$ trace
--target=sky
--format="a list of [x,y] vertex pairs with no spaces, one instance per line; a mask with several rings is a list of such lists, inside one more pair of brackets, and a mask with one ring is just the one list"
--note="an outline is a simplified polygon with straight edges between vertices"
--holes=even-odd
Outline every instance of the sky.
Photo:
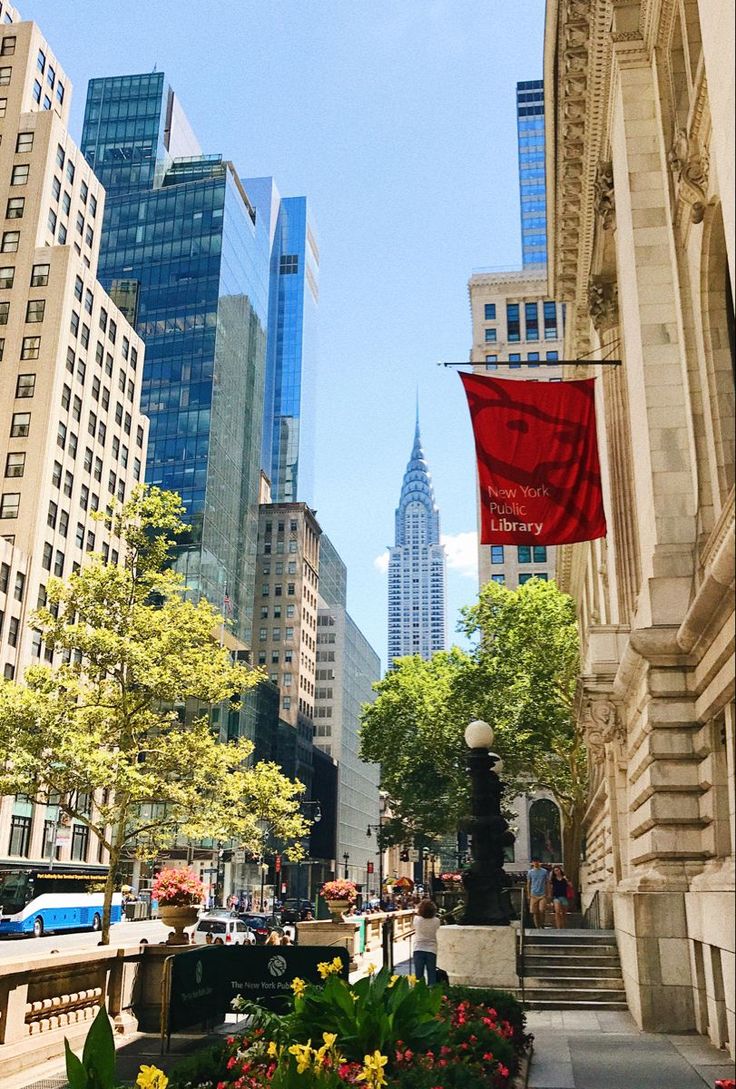
[[308,195],[316,222],[320,252],[320,368],[317,387],[316,507],[318,520],[348,566],[348,609],[386,665],[387,549],[394,539],[394,513],[412,444],[417,395],[424,449],[432,475],[448,556],[448,637],[455,642],[458,611],[477,597],[476,484],[471,428],[457,370],[438,366],[438,361],[468,359],[472,338],[467,282],[473,270],[521,265],[515,105],[516,81],[541,78],[544,0],[277,0],[210,0],[186,6],[170,0],[66,0],[17,0],[22,17],[37,21],[74,86],[70,130],[80,140],[88,78],[163,70],[181,102],[204,151],[232,160],[242,178],[273,175],[282,195]]

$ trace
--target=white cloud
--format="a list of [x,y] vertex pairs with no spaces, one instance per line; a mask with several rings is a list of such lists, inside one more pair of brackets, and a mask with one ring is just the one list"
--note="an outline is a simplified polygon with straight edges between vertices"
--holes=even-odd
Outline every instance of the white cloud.
[[476,531],[471,531],[448,535],[442,535],[441,542],[445,547],[447,558],[448,568],[458,572],[462,577],[477,580],[478,576],[478,537]]
[[375,558],[373,562],[375,568],[382,574],[386,574],[388,570],[389,560],[389,551],[385,551]]

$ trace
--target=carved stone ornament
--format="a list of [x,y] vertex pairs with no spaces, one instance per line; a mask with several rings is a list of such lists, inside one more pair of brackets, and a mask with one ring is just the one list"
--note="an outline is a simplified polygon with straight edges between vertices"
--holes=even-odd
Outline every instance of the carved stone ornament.
[[603,230],[610,230],[615,224],[615,200],[613,170],[611,162],[602,162],[598,164],[594,186],[594,209],[600,220]]
[[605,745],[623,741],[625,737],[625,732],[620,721],[615,705],[606,698],[588,699],[585,708],[583,718],[583,723],[586,745],[590,755],[591,761],[594,766],[602,763],[605,756]]
[[593,705],[592,701],[587,701],[583,715],[583,727],[586,747],[589,755],[591,765],[595,770],[605,761],[605,745],[600,724],[593,718],[592,709]]
[[615,282],[599,277],[594,277],[590,280],[588,292],[588,306],[591,319],[596,330],[599,334],[603,334],[618,323],[618,290]]
[[690,138],[684,128],[678,128],[671,148],[668,154],[668,162],[675,177],[677,194],[690,208],[691,221],[696,224],[702,222],[705,214],[709,169],[709,161],[707,153],[699,147],[696,141]]

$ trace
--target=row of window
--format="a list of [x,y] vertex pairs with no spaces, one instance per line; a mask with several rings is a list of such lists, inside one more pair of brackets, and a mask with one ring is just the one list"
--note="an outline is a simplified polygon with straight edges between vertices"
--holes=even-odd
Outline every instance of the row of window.
[[[538,573],[523,573],[519,575],[519,585],[523,585],[534,577],[544,582],[548,580],[548,575],[544,572]],[[506,578],[505,574],[492,574],[491,580],[501,585],[505,584]]]
[[[23,816],[12,816],[8,852],[10,856],[25,858],[29,857],[31,837],[32,818]],[[75,823],[72,827],[72,831],[70,855],[72,861],[87,862],[89,839],[89,826]],[[46,820],[44,825],[42,857],[48,859],[51,855],[54,841],[56,821]],[[57,847],[57,858],[61,852]]]
[[[0,564],[0,593],[7,594],[11,569],[9,564],[4,562]],[[16,573],[13,596],[17,601],[22,602],[24,594],[25,580],[25,575],[21,571]]]
[[[528,342],[540,340],[539,306],[537,302],[525,302],[524,306],[525,338]],[[508,342],[519,342],[521,338],[521,304],[508,302],[506,306],[506,316],[507,338]],[[544,340],[558,339],[557,304],[553,301],[544,301],[542,305]],[[497,342],[498,332],[495,327],[487,327],[484,332],[485,343]],[[496,304],[485,304],[484,313],[486,321],[496,320]]]
[[[519,545],[517,548],[517,559],[519,563],[545,563],[547,560],[547,546],[541,546]],[[505,561],[505,546],[501,545],[492,545],[490,548],[492,564],[503,564]]]
[[[522,358],[521,353],[509,353],[506,361],[512,370],[521,366]],[[485,356],[486,370],[497,370],[498,355],[494,354],[488,354]],[[536,352],[531,352],[527,354],[526,359],[530,367],[538,366],[540,359],[540,353]],[[545,352],[545,360],[551,362],[559,360],[559,354],[557,350]]]

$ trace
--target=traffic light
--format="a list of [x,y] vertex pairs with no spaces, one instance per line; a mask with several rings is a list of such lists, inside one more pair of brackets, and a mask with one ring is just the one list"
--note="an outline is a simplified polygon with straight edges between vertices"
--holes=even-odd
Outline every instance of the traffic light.
[[409,849],[402,849],[399,857],[401,862],[409,862],[410,858]]

